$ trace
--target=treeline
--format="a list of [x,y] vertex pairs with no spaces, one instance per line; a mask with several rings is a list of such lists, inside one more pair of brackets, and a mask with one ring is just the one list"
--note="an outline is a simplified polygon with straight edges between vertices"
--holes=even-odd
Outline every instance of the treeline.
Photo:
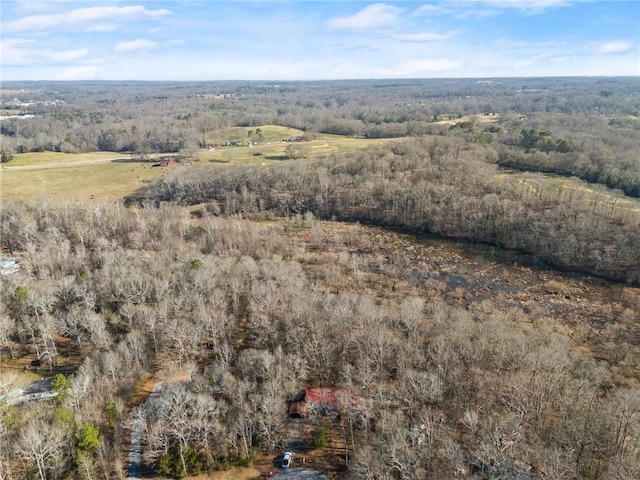
[[640,219],[636,212],[617,207],[616,203],[586,199],[578,191],[567,200],[561,200],[542,185],[534,192],[495,182],[495,150],[491,147],[465,142],[461,139],[438,137],[409,140],[380,147],[345,158],[337,157],[314,162],[228,169],[208,167],[189,171],[178,171],[151,185],[146,197],[157,203],[174,202],[183,205],[208,203],[213,210],[228,215],[290,215],[310,211],[322,218],[333,218],[402,228],[495,245],[532,254],[561,269],[574,270],[630,284],[640,284]]
[[591,183],[597,183],[619,190],[632,197],[640,198],[640,121],[637,117],[615,118],[606,119],[597,117],[579,118],[558,115],[548,116],[527,118],[527,128],[514,128],[502,135],[499,141],[504,145],[499,150],[498,164],[506,167],[578,177]]
[[250,128],[273,124],[301,129],[312,135],[317,132],[365,138],[394,138],[432,135],[460,137],[468,142],[499,145],[498,163],[506,167],[576,176],[586,181],[621,190],[628,195],[640,198],[640,132],[637,114],[640,106],[640,92],[634,79],[617,78],[599,79],[575,78],[571,79],[431,80],[380,81],[292,82],[273,84],[254,82],[168,83],[126,82],[35,83],[8,85],[25,90],[2,106],[35,118],[5,118],[0,124],[2,162],[10,161],[15,154],[36,151],[82,152],[97,151],[133,152],[142,156],[154,153],[179,153],[192,158],[198,149],[228,142],[227,127],[241,126]]
[[481,114],[489,112],[534,114],[611,115],[618,117],[637,114],[640,103],[637,82],[624,78],[592,79],[584,78],[562,79],[500,79],[489,81],[470,79],[374,81],[292,82],[269,84],[258,82],[165,83],[127,82],[6,83],[7,88],[24,89],[14,101],[5,101],[2,106],[37,116],[29,119],[5,119],[0,125],[4,148],[13,152],[47,150],[75,152],[110,149],[119,151],[149,148],[159,151],[169,151],[197,145],[205,148],[212,133],[228,126],[257,126],[273,124],[319,132],[375,138],[388,138],[420,135],[430,131],[428,123],[454,116]]
[[[137,416],[146,416],[143,457],[146,467],[172,477],[250,463],[257,451],[276,454],[286,443],[286,401],[308,385],[343,385],[359,390],[359,408],[347,411],[330,427],[347,445],[344,476],[355,479],[415,480],[429,476],[448,478],[473,464],[498,478],[637,479],[639,474],[640,404],[637,388],[616,383],[612,364],[637,358],[638,347],[625,331],[638,321],[637,299],[631,290],[603,307],[621,320],[595,334],[588,325],[572,327],[573,339],[563,331],[561,314],[538,301],[526,308],[483,307],[469,311],[449,303],[430,266],[420,278],[408,275],[420,258],[390,242],[388,258],[381,262],[378,240],[361,227],[337,234],[309,215],[268,224],[221,218],[204,209],[196,221],[187,209],[169,205],[126,210],[117,205],[51,207],[43,203],[29,206],[12,203],[0,213],[2,246],[21,258],[22,274],[3,279],[0,348],[4,359],[48,350],[52,371],[64,371],[54,359],[80,358],[76,374],[54,377],[55,399],[14,408],[0,402],[0,473],[10,479],[125,478],[128,428]],[[160,365],[164,372],[187,372],[188,381],[166,382],[150,408],[127,410],[136,386]],[[380,161],[364,158],[342,167],[343,180],[367,183],[357,170],[381,175]],[[615,344],[605,362],[597,362],[583,353],[597,341]],[[397,153],[384,152],[390,170],[412,182]],[[214,362],[220,375],[203,376],[201,365]],[[327,418],[311,417],[310,425],[323,429]]]

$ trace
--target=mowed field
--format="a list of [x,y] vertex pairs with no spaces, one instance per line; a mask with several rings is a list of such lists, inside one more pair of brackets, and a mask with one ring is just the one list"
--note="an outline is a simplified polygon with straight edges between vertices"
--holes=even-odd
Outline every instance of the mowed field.
[[[30,154],[24,161],[19,154],[9,165],[2,166],[0,173],[0,199],[5,200],[29,201],[44,198],[56,202],[72,201],[77,202],[88,202],[92,200],[117,200],[133,193],[138,189],[167,173],[167,169],[151,167],[152,163],[116,162],[112,160],[123,158],[121,154],[113,154],[100,155],[97,159],[95,154],[56,154],[56,158],[52,160],[49,152]],[[110,159],[105,158],[110,155]]]
[[93,152],[78,154],[71,154],[55,152],[33,152],[22,154],[16,154],[11,162],[4,164],[2,169],[9,170],[16,170],[54,168],[69,166],[87,165],[99,163],[109,163],[119,161],[127,161],[131,160],[131,155],[126,153],[108,152]]
[[[373,145],[393,140],[391,139],[366,139],[327,134],[313,134],[292,128],[273,125],[267,125],[259,127],[236,127],[225,129],[209,137],[209,142],[215,144],[230,142],[242,142],[243,146],[224,146],[200,152],[199,156],[200,160],[218,163],[235,163],[262,164],[266,162],[289,160],[287,153],[287,147],[299,150],[303,158],[317,158],[334,153],[344,153],[361,149]],[[250,139],[248,134],[251,130],[254,134],[258,128],[263,137],[256,145],[248,146]],[[310,140],[297,142],[285,142],[286,139],[304,136],[309,134]]]

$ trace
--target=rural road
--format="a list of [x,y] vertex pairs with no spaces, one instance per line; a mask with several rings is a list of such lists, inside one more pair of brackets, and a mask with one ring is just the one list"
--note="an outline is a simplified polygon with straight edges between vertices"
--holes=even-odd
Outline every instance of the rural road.
[[134,409],[131,414],[131,436],[129,454],[129,462],[127,476],[127,480],[138,480],[141,475],[142,441],[142,437],[147,425],[147,415],[150,402],[151,402],[161,394],[162,383],[157,383],[153,388],[152,393],[142,405]]
[[131,433],[131,437],[129,455],[129,463],[127,476],[127,480],[136,480],[140,478],[142,449],[141,442],[142,435],[146,427],[146,418],[144,409],[144,405],[139,411],[134,411],[132,414]]

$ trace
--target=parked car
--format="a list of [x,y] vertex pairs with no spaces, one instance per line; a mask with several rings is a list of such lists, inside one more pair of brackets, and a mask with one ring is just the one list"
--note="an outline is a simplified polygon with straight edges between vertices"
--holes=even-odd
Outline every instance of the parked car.
[[285,469],[290,467],[293,456],[293,452],[285,452],[281,463],[281,468]]

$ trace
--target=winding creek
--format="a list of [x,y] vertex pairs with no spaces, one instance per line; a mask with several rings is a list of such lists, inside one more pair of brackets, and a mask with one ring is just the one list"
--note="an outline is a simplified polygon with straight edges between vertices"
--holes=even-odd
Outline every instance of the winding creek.
[[[453,249],[457,252],[452,258],[459,258],[463,260],[454,263],[455,268],[448,274],[447,285],[449,289],[475,287],[474,291],[483,290],[489,290],[485,293],[477,294],[466,299],[466,306],[472,303],[478,303],[489,299],[501,294],[514,294],[541,283],[539,274],[543,269],[552,273],[553,269],[543,262],[538,257],[485,244],[457,242],[452,240],[424,237],[419,237],[415,239],[422,245]],[[500,281],[500,277],[504,276],[507,270],[516,267],[530,269],[530,280],[517,285],[506,284]],[[479,278],[478,273],[483,274]]]
[[532,255],[485,244],[462,242],[433,236],[396,233],[395,245],[412,256],[405,267],[407,279],[416,285],[429,281],[444,284],[448,297],[459,300],[461,306],[467,309],[490,300],[511,298],[510,305],[517,306],[519,300],[526,301],[528,292],[540,300],[564,304],[557,308],[568,307],[574,311],[580,303],[600,304],[618,301],[624,292],[640,296],[640,288],[612,282],[576,272],[561,271],[550,266],[539,258]]

